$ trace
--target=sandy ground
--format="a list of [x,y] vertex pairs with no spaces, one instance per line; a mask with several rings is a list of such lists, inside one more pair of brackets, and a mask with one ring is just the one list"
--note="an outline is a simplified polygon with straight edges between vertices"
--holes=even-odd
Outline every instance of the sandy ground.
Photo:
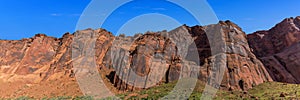
[[81,96],[83,95],[79,88],[79,87],[75,79],[76,78],[71,78],[64,76],[59,76],[61,77],[51,80],[43,81],[39,83],[33,83],[21,81],[6,82],[0,79],[0,98],[15,98],[23,96],[25,96],[33,98],[37,98],[51,97],[68,96],[73,97],[77,96]]

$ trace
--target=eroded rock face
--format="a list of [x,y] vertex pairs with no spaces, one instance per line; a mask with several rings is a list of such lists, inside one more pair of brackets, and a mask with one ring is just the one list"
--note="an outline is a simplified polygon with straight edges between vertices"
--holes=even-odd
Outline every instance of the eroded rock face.
[[[219,24],[210,26],[206,26],[205,29],[208,33],[207,34],[209,40],[215,39],[210,37],[217,37],[214,35],[210,35],[213,34],[209,32],[211,27],[217,27],[217,26],[221,27],[220,32],[216,31],[216,33],[218,33],[223,34],[219,37],[225,42],[224,45],[220,43],[221,41],[210,45],[212,54],[214,54],[214,52],[220,52],[220,50],[225,53],[226,57],[226,67],[224,73],[223,79],[221,84],[221,88],[232,90],[246,90],[251,88],[256,85],[260,84],[267,81],[273,81],[264,67],[260,60],[257,59],[255,55],[251,52],[250,48],[247,42],[246,35],[238,26],[233,23],[229,21],[224,21],[226,22],[220,22]],[[213,55],[207,58],[207,63],[203,65],[205,66],[203,68],[209,69],[212,65],[211,65],[216,59],[216,55]],[[212,71],[215,69],[211,69]],[[212,29],[215,30],[215,28]],[[211,49],[216,49],[214,50]],[[204,73],[206,72],[201,72]]]
[[0,60],[0,66],[1,73],[9,74],[24,75],[33,74],[37,74],[37,75],[44,69],[40,69],[51,63],[53,57],[56,53],[57,49],[59,46],[59,40],[55,38],[51,37],[47,37],[46,35],[42,34],[38,34],[32,38],[20,40],[21,41],[1,41],[0,44],[2,48],[0,50],[1,54],[0,55],[1,62]]
[[[92,30],[91,28],[86,30],[79,31],[72,34],[68,33],[64,34],[62,38],[55,38],[46,36],[42,34],[38,34],[32,38],[12,41],[6,40],[0,40],[0,46],[3,48],[0,48],[0,82],[4,84],[9,84],[6,86],[10,86],[17,83],[19,87],[14,88],[10,91],[2,90],[0,88],[0,92],[6,95],[0,95],[1,98],[11,98],[17,96],[31,95],[34,97],[38,97],[50,95],[52,96],[57,94],[57,96],[61,94],[59,90],[68,90],[66,94],[72,96],[82,94],[75,79],[75,72],[73,66],[72,51],[72,47],[77,46],[73,44],[74,36],[84,34],[82,35],[98,34],[97,43],[95,46],[96,52],[97,64],[100,65],[102,60],[105,55],[107,50],[110,46],[109,41],[113,40],[113,35],[105,30],[103,29]],[[36,92],[25,89],[28,84],[33,84],[34,87],[46,92],[42,92],[45,94],[35,95],[32,94]],[[70,87],[64,84],[72,84],[72,88],[68,89]],[[10,87],[5,87],[2,89],[6,89]],[[50,92],[52,91],[56,91],[57,88],[57,92]],[[62,79],[62,83],[58,83],[61,81]],[[8,93],[3,93],[5,91]]]
[[[195,77],[212,85],[220,85],[222,89],[231,90],[246,90],[254,86],[267,81],[273,81],[262,64],[252,52],[248,44],[245,33],[236,25],[229,21],[225,21],[214,25],[204,26],[193,26],[195,27],[182,26],[169,32],[150,32],[143,34],[138,34],[132,37],[119,36],[115,36],[103,29],[94,30],[90,29],[78,31],[73,34],[66,33],[63,37],[58,39],[39,34],[32,38],[18,41],[9,41],[1,40],[0,45],[4,48],[0,48],[0,52],[5,52],[0,54],[0,73],[11,74],[15,74],[19,77],[28,76],[38,79],[37,83],[42,81],[55,80],[63,76],[67,76],[73,79],[77,72],[85,72],[87,75],[92,73],[83,69],[74,68],[74,60],[80,62],[75,65],[95,60],[96,67],[100,72],[103,77],[111,83],[119,90],[132,90],[149,88],[165,82],[166,83],[177,80],[181,77]],[[91,59],[82,59],[83,56],[95,56]],[[292,46],[296,40],[286,42]],[[278,59],[285,59],[285,56],[278,55]],[[85,40],[90,37],[96,40]],[[224,65],[218,67],[218,63]],[[222,84],[216,84],[219,80]],[[91,49],[84,50],[88,47]],[[260,55],[268,55],[264,53]],[[91,66],[89,64],[84,67]]]
[[275,81],[293,83],[300,83],[299,77],[299,62],[298,57],[300,56],[298,52],[300,50],[298,49],[300,38],[300,17],[295,17],[297,18],[289,18],[285,19],[281,22],[271,29],[266,31],[259,31],[248,35],[248,40],[251,48],[253,48],[254,53],[261,59],[270,74]]
[[108,76],[113,84],[120,90],[128,90],[143,89],[158,85],[165,81],[167,83],[176,80],[180,77],[193,76],[197,79],[197,75],[195,72],[197,68],[197,64],[198,63],[186,60],[187,55],[189,46],[193,43],[192,37],[184,36],[185,35],[189,35],[188,30],[184,27],[180,27],[168,33],[167,32],[147,33],[142,35],[131,37],[116,37],[110,50],[106,55],[105,63],[106,69],[112,69]]
[[[220,72],[224,70],[224,75],[219,75],[219,80],[223,79],[222,83],[220,84],[222,89],[233,90],[247,90],[254,86],[267,81],[272,81],[272,80],[261,61],[257,59],[255,55],[251,51],[246,38],[246,34],[236,25],[228,21],[214,25],[206,26],[195,26],[193,27],[183,26],[168,33],[161,32],[155,33],[148,33],[137,38],[133,37],[117,37],[110,50],[115,54],[112,58],[109,52],[107,55],[105,62],[109,68],[113,69],[109,75],[113,84],[121,90],[133,90],[137,88],[148,88],[147,84],[154,83],[150,81],[152,80],[142,79],[143,86],[137,86],[135,81],[130,81],[122,80],[122,78],[131,76],[131,73],[137,74],[144,77],[152,77],[160,78],[158,84],[161,82],[168,82],[176,80],[181,76],[180,71],[186,69],[187,69],[186,73],[189,75],[193,75],[194,71],[197,70],[199,71],[197,78],[205,82],[214,77],[209,75],[214,72]],[[212,67],[216,62],[224,62],[224,68]],[[189,36],[179,36],[184,29],[188,32]],[[149,74],[151,69],[152,68],[157,68],[161,71],[155,71],[155,74]],[[187,51],[185,55],[177,52],[185,52],[184,49],[179,49],[178,45],[183,46]],[[220,59],[218,54],[224,53],[226,59]],[[185,40],[187,44],[181,44],[175,40]],[[174,37],[170,39],[165,37],[165,34],[173,35]],[[219,41],[214,43],[209,44],[209,40]],[[195,48],[191,48],[193,43],[195,43]],[[219,85],[212,82],[210,82],[214,85]],[[161,52],[165,55],[160,56]],[[197,52],[197,54],[192,53],[190,52]],[[215,45],[211,48],[211,44]],[[198,62],[194,60],[198,58]],[[151,67],[151,65],[155,65],[155,67]],[[209,81],[217,81],[217,79]],[[130,68],[134,69],[131,72]],[[133,82],[136,86],[136,87],[133,86]],[[210,34],[206,32],[211,31]],[[119,69],[126,69],[120,71]],[[220,74],[222,73],[215,73]]]

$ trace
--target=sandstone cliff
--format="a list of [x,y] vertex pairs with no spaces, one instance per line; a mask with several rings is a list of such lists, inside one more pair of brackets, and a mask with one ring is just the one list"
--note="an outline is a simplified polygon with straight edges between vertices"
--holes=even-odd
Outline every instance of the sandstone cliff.
[[261,59],[272,78],[276,81],[292,83],[300,83],[300,79],[298,76],[300,72],[298,66],[299,68],[299,61],[298,59],[300,55],[298,52],[299,50],[300,32],[299,27],[300,29],[300,17],[295,17],[297,18],[289,18],[285,19],[274,27],[269,30],[265,31],[259,31],[248,35],[248,40],[251,48],[253,48],[254,53]]
[[[272,80],[261,61],[257,59],[251,50],[247,41],[247,37],[240,27],[229,21],[221,22],[217,24],[206,26],[198,26],[190,27],[185,25],[173,30],[169,32],[148,32],[144,34],[138,34],[134,36],[114,36],[109,32],[103,29],[99,29],[95,30],[89,29],[78,31],[73,34],[67,33],[61,38],[55,38],[40,34],[28,39],[12,41],[4,40],[0,41],[0,72],[0,79],[11,84],[22,81],[25,84],[38,84],[62,80],[73,80],[72,87],[76,87],[76,93],[79,93],[79,88],[76,84],[75,78],[75,74],[81,72],[94,75],[94,72],[90,72],[83,69],[74,68],[74,62],[76,66],[86,62],[92,62],[99,71],[106,85],[111,85],[117,90],[131,90],[149,88],[153,86],[174,81],[182,77],[195,77],[213,86],[221,85],[220,89],[231,90],[246,90],[251,88],[256,85]],[[249,40],[251,45],[255,50],[254,52],[261,57],[283,50],[283,46],[276,47],[276,49],[271,49],[265,53],[261,53],[256,45]],[[279,53],[277,59],[283,59],[279,64],[283,61],[290,61],[290,59],[284,60],[286,56]],[[293,46],[297,39],[291,40],[286,40],[286,44]],[[82,57],[94,55],[94,59],[81,59]],[[135,77],[128,77],[132,74],[140,75],[140,80]],[[14,90],[6,94],[15,94]],[[93,47],[92,49],[84,49],[82,48]],[[90,78],[91,82],[97,80]],[[92,40],[84,40],[89,37]],[[86,43],[96,44],[94,46]],[[92,83],[87,86],[94,86]],[[217,84],[220,80],[222,84]],[[8,95],[12,97],[17,95]],[[264,40],[255,40],[258,41],[266,41]],[[289,53],[295,54],[293,51]]]

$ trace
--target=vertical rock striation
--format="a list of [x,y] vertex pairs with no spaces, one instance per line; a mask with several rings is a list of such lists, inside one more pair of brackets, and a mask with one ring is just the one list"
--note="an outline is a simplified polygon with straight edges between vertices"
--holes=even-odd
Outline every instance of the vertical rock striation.
[[258,31],[254,33],[248,35],[248,41],[255,54],[261,59],[271,76],[275,81],[291,83],[300,83],[300,78],[298,77],[300,72],[299,70],[299,66],[300,66],[298,58],[300,57],[299,50],[300,32],[299,27],[300,29],[300,17],[295,17],[297,18],[289,18],[285,19],[274,27],[269,30],[265,31]]

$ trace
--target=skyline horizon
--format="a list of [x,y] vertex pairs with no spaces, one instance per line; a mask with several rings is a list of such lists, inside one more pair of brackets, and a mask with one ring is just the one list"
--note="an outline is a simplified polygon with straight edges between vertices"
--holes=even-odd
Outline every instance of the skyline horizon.
[[[77,32],[75,31],[79,31],[91,29],[93,30],[102,29],[106,30],[108,32],[112,33],[112,35],[117,36],[121,34],[116,35],[118,34],[116,34],[111,32],[111,31],[104,28],[98,27],[100,28],[88,28],[79,30],[75,30],[72,32],[68,31],[70,32],[66,32],[60,33],[63,35],[59,36],[50,36],[46,33],[43,32],[33,33],[33,35],[28,37],[23,37],[19,39],[2,39],[0,36],[0,40],[19,40],[31,38],[39,34],[43,34],[47,36],[48,37],[59,38],[57,39],[64,37],[62,36],[66,34],[70,33],[68,34],[73,34]],[[220,21],[226,22],[224,21],[229,21],[237,25],[241,28],[243,32],[248,35],[248,34],[252,34],[259,31],[266,31],[271,29],[277,25],[278,24],[285,20],[285,19],[292,18],[300,17],[300,15],[298,16],[288,17],[284,18],[280,21],[275,24],[268,29],[265,29],[257,30],[253,32],[248,33],[244,31],[243,27],[239,25],[235,22],[234,22],[231,20],[219,20],[219,22],[215,24],[218,24]],[[170,30],[164,29],[168,31],[168,32],[180,27],[185,25],[189,27],[200,26],[208,26],[206,25],[191,25],[183,24],[181,25],[176,27]],[[160,32],[165,30],[154,31],[148,30],[147,31],[140,33],[142,34],[145,34],[147,32]],[[129,34],[129,35],[125,33],[122,33],[126,35],[124,36],[134,36],[136,34],[141,34],[139,33],[137,33]],[[214,24],[209,24],[212,25]]]
[[[90,4],[92,0],[73,0],[72,2],[57,0],[42,0],[44,1],[36,0],[27,1],[11,0],[5,0],[0,3],[0,12],[5,13],[0,18],[2,25],[0,29],[0,39],[13,40],[19,40],[23,38],[28,38],[34,36],[34,34],[42,33],[52,37],[60,37],[67,32],[73,33],[77,31],[76,26],[82,16],[88,16],[92,18],[95,16],[105,18],[109,13],[101,13],[90,15],[84,15],[83,13],[86,8]],[[81,30],[89,28],[95,29],[102,28],[115,34],[125,33],[127,35],[131,35],[137,33],[143,33],[148,30],[152,31],[171,30],[185,24],[189,26],[193,26],[198,25],[203,26],[203,23],[196,22],[186,9],[166,2],[166,0],[133,0],[132,3],[120,7],[110,14],[108,20],[96,20],[93,22],[100,24],[96,26],[88,25],[77,30]],[[262,30],[268,30],[286,18],[300,16],[300,12],[297,12],[300,7],[296,4],[300,4],[299,0],[282,1],[266,0],[236,0],[229,2],[226,0],[205,0],[209,5],[218,20],[223,21],[229,20],[241,27],[246,34],[248,34]],[[141,14],[146,14],[151,13],[147,16],[135,16]],[[105,21],[106,23],[100,27],[101,21]],[[204,9],[200,3],[198,9]],[[195,2],[191,1],[190,2],[186,1],[186,3],[191,4]],[[166,16],[154,15],[154,14],[168,15]],[[206,16],[205,12],[202,12],[203,16]],[[126,20],[129,20],[127,24]],[[120,27],[122,26],[123,30]]]
[[[64,35],[68,33],[70,34],[74,34],[77,31],[82,31],[80,30],[76,30],[72,32],[68,31],[70,32],[66,32],[60,33],[63,35],[59,36],[50,36],[46,33],[41,32],[37,33],[35,33],[31,36],[27,37],[23,37],[19,39],[2,39],[0,36],[0,40],[20,40],[34,37],[34,36],[39,34],[43,34],[49,37],[58,38],[62,38],[63,36]],[[292,18],[300,17],[300,15],[298,16],[289,17],[283,18],[283,19],[272,26],[270,28],[266,29],[257,30],[253,32],[248,33],[244,31],[243,27],[239,25],[231,20],[219,20],[219,22],[215,24],[218,24],[220,21],[226,22],[224,21],[229,21],[233,23],[238,25],[238,27],[240,27],[244,33],[245,32],[247,34],[252,34],[259,31],[264,31],[269,30],[276,26],[278,24],[285,20],[285,19]],[[98,27],[100,28],[89,28],[83,29],[81,30],[86,30],[90,29],[95,30],[100,29],[104,29],[109,32],[110,32],[115,36],[117,36],[117,34],[111,32],[111,31],[104,28]],[[179,26],[178,26],[173,29],[169,30],[167,30],[168,32],[173,30],[184,25],[185,25],[189,27],[193,27],[198,25],[192,25],[183,24]],[[144,32],[141,33],[144,34],[148,31],[153,32],[160,32],[164,30],[156,31],[148,30]],[[132,36],[136,34],[140,34],[138,33],[136,33],[128,35],[126,33],[122,33],[126,35],[124,36]],[[200,27],[201,26],[203,25],[200,25],[199,25]],[[206,25],[204,25],[204,26],[208,26]]]

